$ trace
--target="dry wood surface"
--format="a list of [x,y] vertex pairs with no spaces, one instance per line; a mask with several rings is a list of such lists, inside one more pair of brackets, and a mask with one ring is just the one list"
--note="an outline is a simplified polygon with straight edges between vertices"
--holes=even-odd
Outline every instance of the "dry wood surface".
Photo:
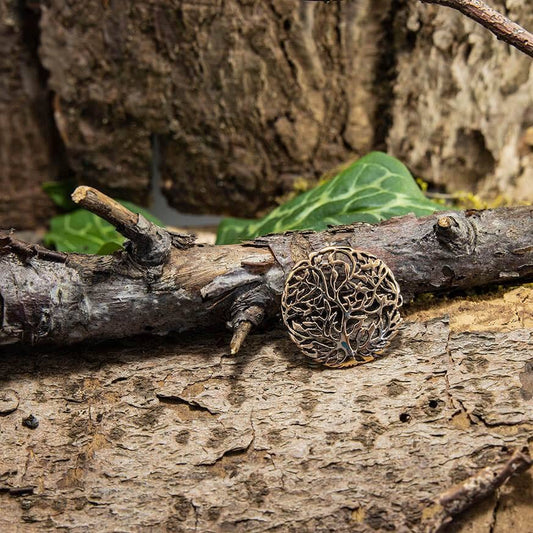
[[[62,254],[20,242],[5,234],[0,240],[2,316],[1,341],[12,344],[0,352],[0,494],[3,509],[0,530],[32,531],[65,529],[71,531],[439,531],[451,515],[477,501],[469,515],[450,527],[467,531],[526,531],[532,516],[529,448],[533,445],[533,290],[528,285],[485,299],[419,302],[404,311],[406,322],[383,358],[353,369],[335,370],[311,364],[279,327],[250,335],[237,357],[229,356],[228,335],[214,327],[228,317],[237,334],[242,323],[255,323],[257,309],[274,320],[284,279],[296,261],[313,250],[335,243],[371,251],[388,262],[406,299],[425,291],[457,289],[531,276],[531,207],[476,212],[442,213],[418,219],[408,216],[377,225],[342,226],[320,233],[300,232],[262,237],[245,245],[215,246],[194,245],[189,237],[170,233],[127,211],[93,189],[79,188],[74,199],[114,223],[131,241],[124,252],[105,257]],[[183,333],[94,344],[98,339],[122,337],[149,330],[156,332],[204,327],[204,334]],[[32,349],[32,343],[69,344],[82,339],[94,341],[54,351],[50,348]],[[517,475],[498,490],[517,467]]]
[[[533,289],[524,287],[483,298],[442,301],[408,310],[405,326],[385,359],[343,371],[309,365],[281,329],[252,335],[238,357],[228,357],[227,337],[218,333],[160,338],[29,353],[13,347],[0,356],[0,378],[3,392],[11,391],[11,403],[18,397],[18,409],[0,418],[1,531],[96,531],[424,531],[433,511],[432,502],[448,488],[487,466],[501,465],[514,449],[532,445],[533,413]],[[533,519],[533,481],[526,471],[472,510],[448,530],[467,532],[526,532]],[[40,423],[35,430],[24,426],[21,421],[32,413]]]

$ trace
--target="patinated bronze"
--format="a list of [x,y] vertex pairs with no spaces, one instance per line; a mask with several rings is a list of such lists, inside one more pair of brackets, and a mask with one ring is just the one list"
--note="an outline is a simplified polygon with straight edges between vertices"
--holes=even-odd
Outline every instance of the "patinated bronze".
[[308,258],[297,263],[288,276],[282,298],[282,315],[291,337],[305,355],[330,367],[345,367],[372,361],[385,349],[397,332],[401,320],[399,311],[402,301],[399,287],[391,271],[384,262],[370,254],[343,246],[332,246],[310,254]]

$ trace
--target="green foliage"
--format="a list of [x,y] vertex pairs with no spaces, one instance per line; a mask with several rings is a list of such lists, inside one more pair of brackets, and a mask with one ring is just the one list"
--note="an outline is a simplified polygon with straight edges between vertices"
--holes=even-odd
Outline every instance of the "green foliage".
[[43,191],[47,194],[56,205],[66,211],[72,210],[76,208],[76,204],[72,200],[70,196],[76,185],[74,181],[70,180],[66,180],[62,181],[55,181],[43,182],[42,187]]
[[[121,249],[125,238],[115,230],[113,226],[96,215],[82,209],[77,209],[69,213],[53,217],[50,221],[50,230],[44,237],[45,246],[53,247],[58,251],[98,254],[105,255]],[[129,202],[118,201],[131,211],[142,214],[145,218],[160,226],[164,226],[162,222],[145,210]]]
[[443,209],[443,206],[431,201],[426,198],[405,166],[397,160],[382,152],[372,152],[346,168],[331,180],[294,198],[285,204],[278,207],[261,219],[253,220],[226,218],[219,225],[216,244],[231,244],[254,238],[265,234],[308,229],[317,231],[325,229],[330,225],[349,224],[355,222],[375,223],[397,216],[413,213],[417,216],[424,216]]

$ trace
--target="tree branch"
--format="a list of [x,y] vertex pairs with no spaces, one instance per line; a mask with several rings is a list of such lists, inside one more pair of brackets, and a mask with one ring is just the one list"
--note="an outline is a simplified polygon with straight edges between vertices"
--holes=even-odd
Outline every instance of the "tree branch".
[[462,513],[473,505],[486,498],[504,484],[508,479],[529,469],[533,465],[527,449],[523,451],[516,450],[503,466],[493,467],[487,467],[478,473],[468,478],[457,486],[453,487],[439,496],[433,507],[427,510],[427,515],[431,517],[427,524],[426,533],[441,533],[452,520],[456,516]]
[[[169,257],[172,241],[172,237],[169,233],[146,219],[142,215],[133,213],[116,201],[97,190],[86,186],[79,186],[72,195],[73,201],[112,224],[120,233],[131,241],[130,252],[133,260],[145,266],[156,266],[165,263]],[[185,244],[189,244],[194,240],[189,237],[181,236],[190,241]]]
[[422,218],[408,216],[389,220],[379,225],[359,224],[335,227],[320,233],[306,231],[266,236],[241,245],[219,246],[192,245],[188,236],[177,236],[148,223],[140,223],[138,218],[97,191],[84,189],[77,199],[83,205],[114,223],[133,243],[124,251],[108,256],[60,254],[29,246],[7,235],[0,239],[0,344],[19,342],[31,344],[69,344],[80,341],[122,337],[148,332],[161,333],[213,326],[226,322],[235,331],[230,351],[236,354],[252,326],[257,326],[266,318],[278,315],[285,281],[295,263],[317,251],[333,245],[364,251],[386,262],[398,282],[403,298],[407,301],[417,294],[467,288],[510,280],[525,281],[533,278],[533,206],[491,210],[441,213]]
[[533,35],[529,32],[494,9],[481,0],[420,0],[424,3],[441,5],[455,9],[483,26],[493,33],[497,38],[518,49],[533,58]]

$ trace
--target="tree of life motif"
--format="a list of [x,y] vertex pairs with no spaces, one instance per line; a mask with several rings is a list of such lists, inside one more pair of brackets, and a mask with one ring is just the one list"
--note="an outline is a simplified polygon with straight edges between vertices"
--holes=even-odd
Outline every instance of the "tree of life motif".
[[310,254],[308,258],[296,264],[287,278],[282,299],[282,315],[291,337],[305,355],[329,367],[345,367],[372,361],[380,354],[397,332],[401,319],[399,311],[402,301],[399,287],[391,271],[383,261],[367,253],[342,246],[332,246]]

